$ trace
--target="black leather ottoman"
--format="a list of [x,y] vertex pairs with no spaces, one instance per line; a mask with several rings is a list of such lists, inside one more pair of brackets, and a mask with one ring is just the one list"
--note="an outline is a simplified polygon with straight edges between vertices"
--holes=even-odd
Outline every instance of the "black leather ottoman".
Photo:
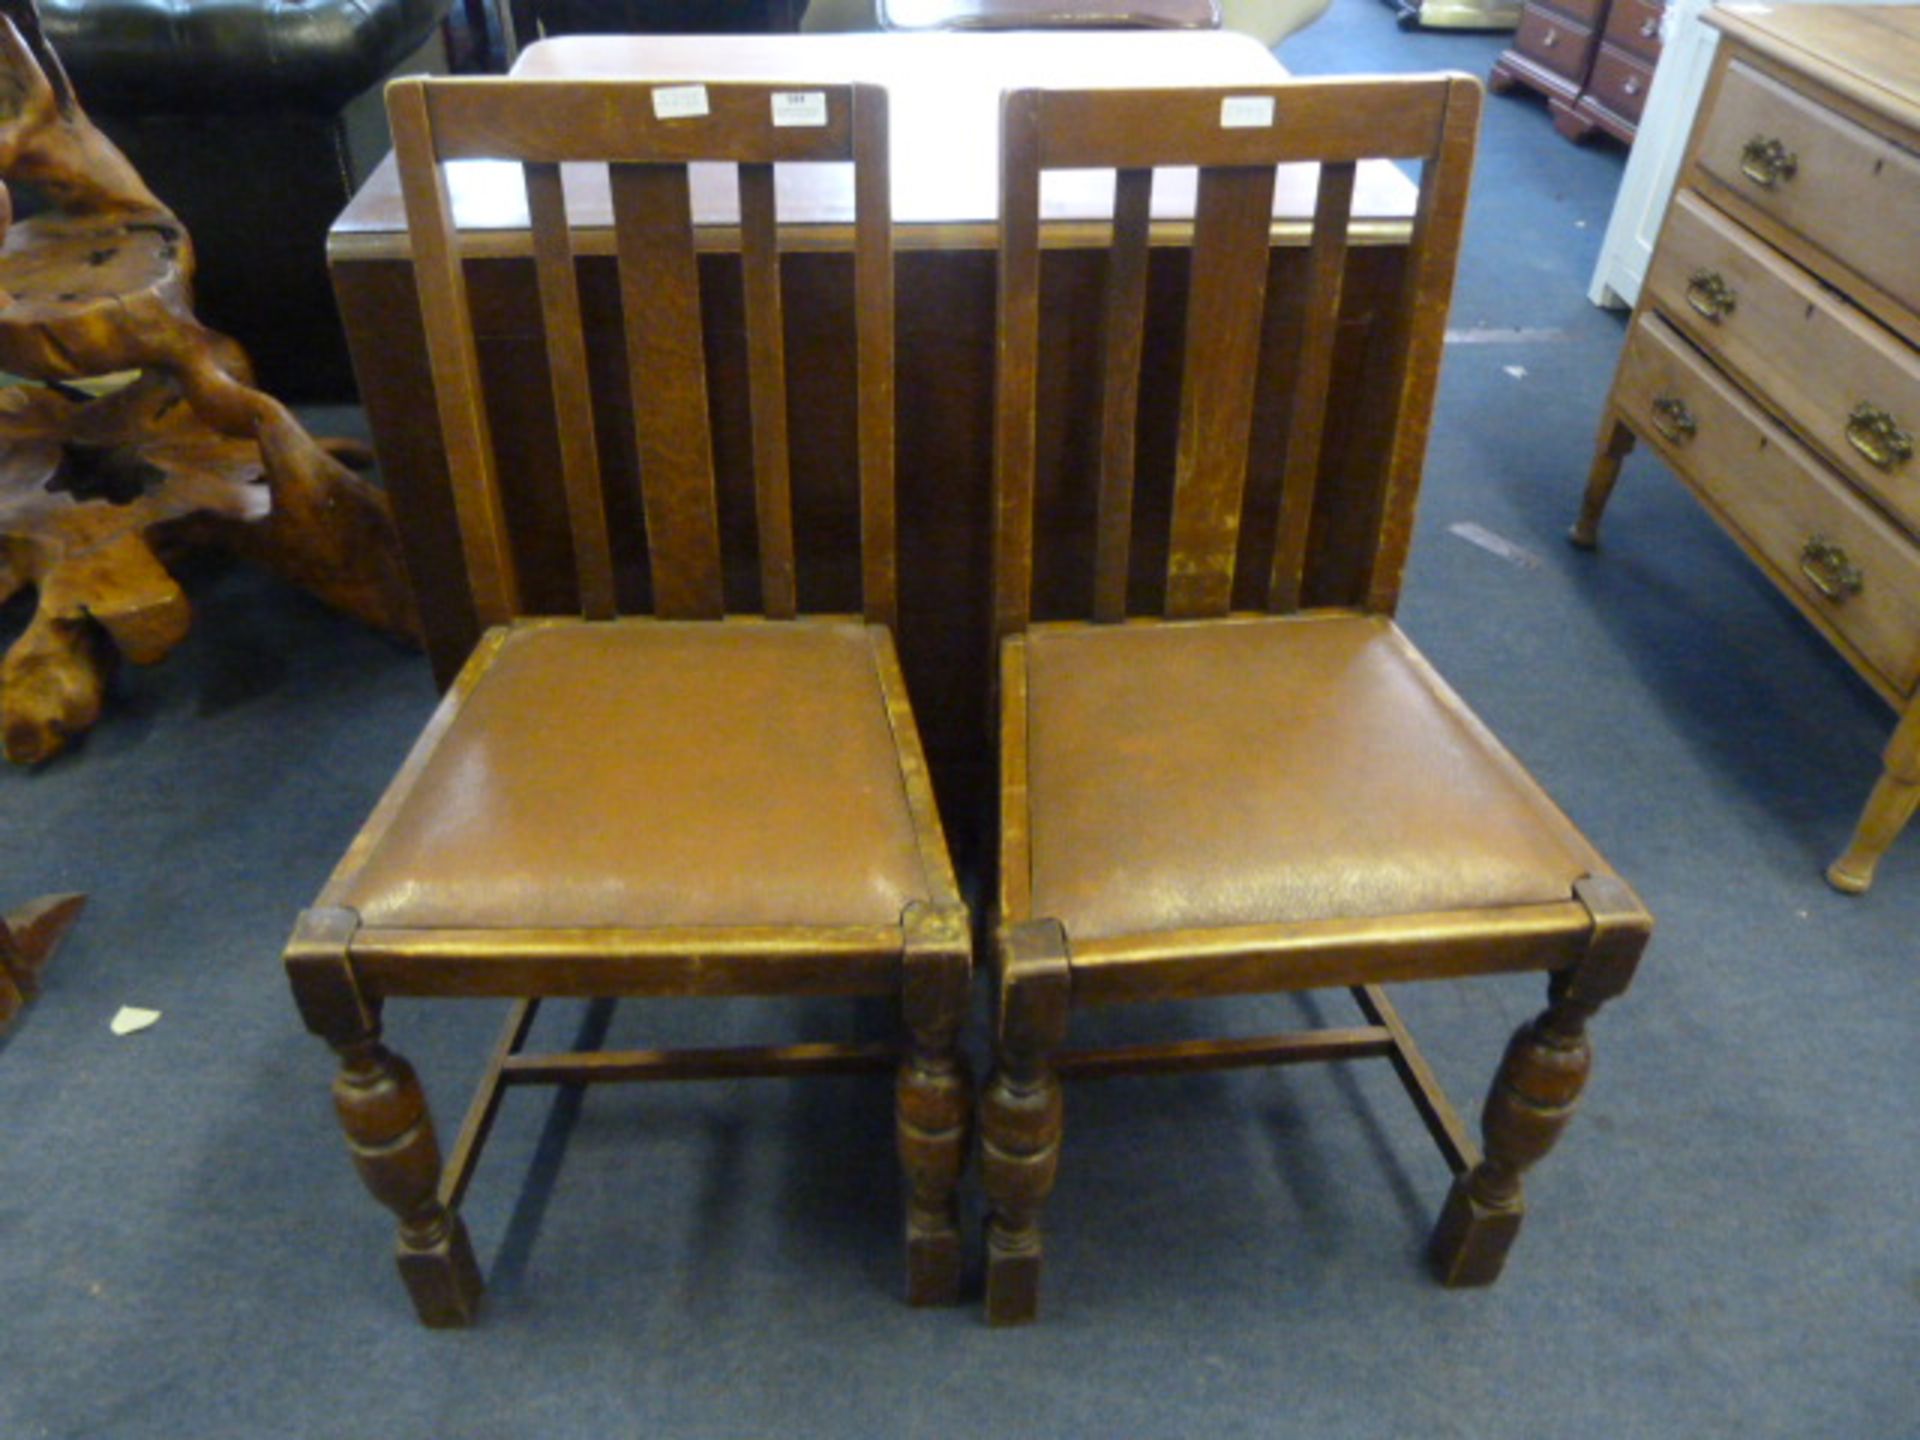
[[512,12],[523,44],[539,36],[606,33],[745,33],[796,30],[807,0],[512,0]]
[[353,396],[353,380],[325,266],[325,232],[354,189],[342,116],[349,102],[381,81],[431,36],[450,0],[63,0],[39,0],[43,27],[70,74],[82,104],[190,230],[197,244],[197,309],[206,322],[240,339],[254,359],[265,389],[291,400],[346,400]]

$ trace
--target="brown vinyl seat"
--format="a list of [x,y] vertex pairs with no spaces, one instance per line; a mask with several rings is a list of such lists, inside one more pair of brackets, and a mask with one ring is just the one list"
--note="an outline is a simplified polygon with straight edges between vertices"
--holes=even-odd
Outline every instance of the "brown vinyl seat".
[[[1629,982],[1652,925],[1636,897],[1394,625],[1465,204],[1481,91],[1465,76],[1322,81],[1210,91],[1022,91],[1004,98],[996,466],[996,626],[1001,645],[1001,824],[995,969],[999,995],[994,1074],[981,1099],[983,1176],[989,1198],[987,1312],[999,1324],[1037,1314],[1043,1206],[1057,1175],[1064,1124],[1061,1077],[1378,1057],[1391,1061],[1455,1176],[1429,1251],[1446,1284],[1487,1284],[1497,1276],[1522,1214],[1521,1173],[1550,1147],[1571,1114],[1590,1066],[1586,1021]],[[1549,1005],[1511,1043],[1486,1106],[1482,1157],[1381,986],[1526,969],[1550,972]],[[1070,1014],[1085,1006],[1330,987],[1348,988],[1366,1024],[1289,1035],[1067,1049]],[[1040,177],[1056,168],[1115,172],[1103,333],[1066,338],[1041,326]],[[1343,342],[1343,295],[1357,166],[1380,158],[1420,164],[1404,292],[1360,356]],[[1155,170],[1200,167],[1191,254],[1184,277],[1166,277],[1181,252],[1148,247]],[[1078,343],[1095,362],[1100,433],[1067,436],[1047,412],[1069,371],[1043,344]],[[1148,285],[1186,285],[1185,331],[1177,371],[1141,369]],[[1311,163],[1318,198],[1310,234],[1272,243],[1276,168]],[[1378,386],[1397,398],[1389,434],[1363,437],[1342,431],[1341,385]],[[1136,429],[1139,393],[1155,381],[1181,386],[1177,436]],[[1038,553],[1033,539],[1076,513],[1090,521],[1088,541]]]
[[[871,86],[478,80],[402,81],[388,90],[418,288],[470,584],[487,630],[392,786],[293,935],[285,959],[302,1018],[340,1054],[335,1101],[357,1167],[371,1192],[399,1217],[399,1267],[421,1320],[435,1326],[470,1322],[483,1284],[458,1208],[507,1085],[897,1071],[897,1136],[908,1181],[907,1296],[917,1304],[954,1298],[961,1274],[956,1198],[973,1105],[956,1041],[970,985],[969,933],[894,647],[893,304],[885,94]],[[795,549],[786,370],[776,168],[850,163],[856,205],[850,254],[837,255],[859,381],[842,417],[859,435],[860,557],[851,614],[800,615]],[[479,366],[449,161],[515,162],[526,186],[547,369],[505,377],[552,391],[549,469],[565,496],[582,615],[530,617],[496,474],[503,463]],[[524,1046],[543,997],[892,995],[904,1017],[901,1042],[534,1054]],[[419,1081],[381,1039],[382,1004],[397,995],[516,1000],[445,1167]],[[705,349],[732,333],[747,348],[752,454],[715,463]],[[715,279],[696,256],[692,195],[738,183],[738,269]],[[615,220],[609,247],[569,226],[561,164],[605,164]],[[624,362],[632,434],[596,434],[589,382]],[[583,323],[586,261],[612,250],[619,313]],[[751,527],[723,525],[727,485],[750,494]],[[612,523],[636,492],[643,541]],[[739,593],[756,596],[759,614],[726,613]]]
[[507,629],[455,725],[442,737],[385,832],[338,898],[366,926],[380,928],[642,928],[648,926],[887,926],[937,892],[922,863],[881,679],[883,634],[859,623],[529,625]]
[[1417,914],[1434,910],[1543,904],[1566,900],[1596,858],[1543,794],[1490,739],[1389,621],[1375,616],[1328,615],[1159,625],[1037,628],[1027,638],[1032,911],[1057,919],[1076,940],[1101,940],[1150,932]]

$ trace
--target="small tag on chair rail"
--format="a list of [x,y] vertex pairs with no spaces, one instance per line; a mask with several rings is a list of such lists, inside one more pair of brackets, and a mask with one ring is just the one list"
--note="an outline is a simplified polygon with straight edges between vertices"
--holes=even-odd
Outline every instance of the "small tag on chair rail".
[[794,92],[776,92],[771,95],[772,124],[777,128],[796,127],[825,127],[828,122],[826,93],[815,91]]
[[703,117],[710,113],[707,87],[701,84],[656,87],[652,92],[652,104],[657,119],[670,119]]
[[1229,96],[1222,99],[1220,124],[1222,128],[1270,128],[1275,122],[1275,101],[1273,96]]

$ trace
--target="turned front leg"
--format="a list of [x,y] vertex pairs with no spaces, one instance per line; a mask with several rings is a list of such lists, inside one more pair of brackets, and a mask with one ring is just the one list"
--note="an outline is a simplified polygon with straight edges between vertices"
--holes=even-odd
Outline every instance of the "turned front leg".
[[1069,972],[1064,932],[1056,922],[1033,922],[1015,927],[999,945],[999,1012],[994,1073],[983,1096],[981,1112],[983,1182],[991,1208],[987,1226],[986,1316],[992,1325],[1022,1323],[1036,1318],[1043,1251],[1039,1216],[1055,1182],[1063,1125],[1063,1096],[1049,1057],[1065,1039],[1069,996]]
[[908,1302],[915,1305],[950,1303],[959,1297],[963,1260],[958,1218],[958,1188],[970,1137],[973,1103],[971,1075],[955,1044],[968,1009],[971,973],[968,921],[964,907],[913,907],[907,915],[903,1009],[909,1040],[896,1084],[896,1117],[899,1153],[910,1186],[906,1237]]
[[1847,849],[1826,871],[1828,882],[1843,893],[1863,894],[1871,886],[1879,861],[1920,806],[1920,702],[1914,703],[1903,716],[1884,754],[1884,772],[1875,786],[1859,818]]
[[346,943],[358,921],[348,911],[304,914],[285,958],[296,998],[308,1027],[330,1044],[342,1063],[332,1088],[336,1109],[357,1172],[370,1193],[398,1218],[397,1267],[422,1323],[436,1328],[468,1325],[475,1318],[484,1286],[464,1223],[440,1198],[441,1154],[425,1095],[410,1064],[381,1043],[378,1004],[361,992],[346,956]]
[[1539,1017],[1514,1035],[1497,1074],[1482,1117],[1486,1154],[1479,1164],[1455,1181],[1433,1235],[1431,1254],[1438,1276],[1449,1286],[1487,1285],[1497,1279],[1524,1216],[1523,1172],[1549,1152],[1571,1118],[1591,1068],[1591,1049],[1583,1030],[1588,1016],[1557,1000]]
[[425,1098],[411,1065],[371,1036],[336,1048],[343,1066],[332,1087],[336,1108],[357,1172],[372,1195],[398,1217],[397,1264],[422,1323],[434,1328],[464,1326],[474,1320],[484,1286],[463,1220],[440,1201],[441,1154]]
[[1577,547],[1590,550],[1596,547],[1598,525],[1616,484],[1623,461],[1633,448],[1636,437],[1628,426],[1610,415],[1603,422],[1579,515],[1569,533],[1570,540]]
[[1626,989],[1650,932],[1651,920],[1624,884],[1611,878],[1583,880],[1575,891],[1595,918],[1587,952],[1573,968],[1552,975],[1547,1010],[1516,1033],[1508,1046],[1482,1113],[1485,1158],[1454,1182],[1432,1236],[1429,1255],[1437,1276],[1448,1286],[1482,1286],[1496,1281],[1525,1214],[1523,1174],[1552,1148],[1574,1114],[1591,1070],[1592,1056],[1586,1026],[1603,1003]]

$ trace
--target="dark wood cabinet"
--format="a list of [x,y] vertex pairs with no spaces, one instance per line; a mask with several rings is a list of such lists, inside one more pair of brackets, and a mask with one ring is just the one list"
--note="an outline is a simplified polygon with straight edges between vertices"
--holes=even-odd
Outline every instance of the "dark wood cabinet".
[[1625,143],[1631,144],[1660,53],[1660,22],[1664,7],[1656,0],[1527,0],[1513,43],[1497,60],[1488,83],[1498,93],[1520,84],[1546,95],[1556,128],[1571,139],[1584,140],[1597,128]]

